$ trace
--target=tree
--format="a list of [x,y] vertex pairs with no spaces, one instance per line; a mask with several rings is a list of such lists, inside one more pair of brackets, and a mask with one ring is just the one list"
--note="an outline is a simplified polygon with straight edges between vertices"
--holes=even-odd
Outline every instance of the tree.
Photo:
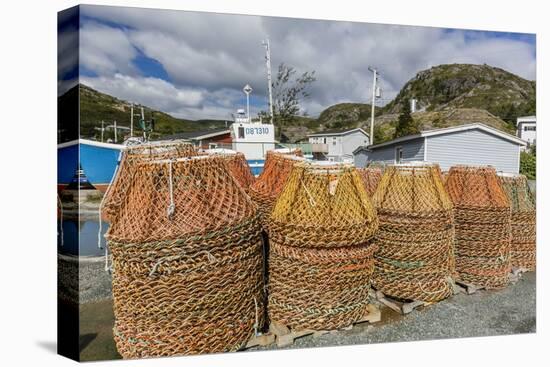
[[536,150],[532,150],[531,152],[526,152],[528,151],[521,152],[520,157],[520,173],[526,176],[530,180],[536,180]]
[[410,103],[406,102],[402,104],[399,117],[395,129],[394,138],[397,138],[403,136],[419,133],[419,128],[417,123],[415,123],[411,115]]
[[[315,71],[311,71],[305,72],[296,77],[297,72],[294,67],[282,63],[279,65],[276,78],[272,85],[273,91],[273,104],[274,122],[277,127],[278,124],[278,136],[281,137],[281,129],[293,121],[295,116],[299,114],[301,101],[309,98],[310,96],[308,89],[312,83],[316,81]],[[269,118],[269,114],[263,111],[259,114],[265,119]]]

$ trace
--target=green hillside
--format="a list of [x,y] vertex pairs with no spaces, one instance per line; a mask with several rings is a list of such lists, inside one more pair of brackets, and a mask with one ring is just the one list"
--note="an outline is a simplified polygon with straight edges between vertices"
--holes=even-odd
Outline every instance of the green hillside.
[[[130,103],[112,96],[97,91],[85,85],[81,84],[79,86],[80,100],[80,119],[81,123],[80,134],[82,138],[99,139],[100,135],[100,131],[96,129],[101,127],[101,120],[105,121],[105,125],[111,124],[116,120],[118,126],[130,126]],[[153,114],[155,121],[155,130],[153,137],[159,137],[177,133],[220,128],[225,126],[225,122],[218,120],[202,120],[196,121],[176,118],[163,112],[154,110],[146,106],[134,105],[134,113],[139,113],[142,106],[144,109],[145,120],[149,120]],[[139,135],[142,130],[139,128],[139,118],[137,115],[134,120],[135,135]],[[104,138],[112,137],[113,133],[106,130]]]

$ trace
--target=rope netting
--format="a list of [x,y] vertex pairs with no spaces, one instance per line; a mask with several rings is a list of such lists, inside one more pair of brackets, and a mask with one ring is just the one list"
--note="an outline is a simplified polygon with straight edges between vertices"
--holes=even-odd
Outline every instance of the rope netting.
[[529,270],[535,270],[536,266],[536,213],[535,198],[529,187],[527,179],[524,175],[498,175],[511,206],[511,233],[512,237],[511,244],[511,258],[512,266]]
[[140,162],[159,159],[168,159],[185,157],[199,155],[192,144],[178,142],[176,143],[152,143],[133,146],[128,146],[124,151],[113,181],[105,194],[100,208],[102,219],[108,222],[113,221],[116,214],[125,199],[128,188],[132,181],[136,166]]
[[263,267],[261,230],[257,208],[230,173],[223,158],[214,156],[197,156],[185,158],[148,160],[136,164],[133,178],[126,189],[125,198],[106,236],[112,253],[113,269],[113,293],[115,318],[114,335],[117,349],[124,358],[133,358],[233,351],[243,347],[264,319],[263,306]]
[[452,277],[454,273],[453,230],[452,204],[443,185],[438,165],[424,164],[405,164],[387,167],[374,195],[373,200],[377,210],[380,226],[374,241],[379,248],[375,255],[375,269],[373,277],[373,286],[387,295],[397,298],[430,302],[442,300],[452,294]]
[[511,266],[510,258],[511,252],[511,215],[509,202],[497,176],[495,169],[490,167],[453,166],[449,171],[446,183],[446,188],[454,207],[456,269],[460,280],[467,283],[493,289],[505,287],[508,283]]
[[251,185],[255,182],[255,178],[252,174],[250,167],[243,153],[239,152],[232,151],[224,149],[220,149],[216,150],[208,150],[207,153],[211,155],[221,156],[226,162],[228,166],[229,171],[241,186],[247,191]]
[[271,240],[283,245],[299,247],[339,247],[363,244],[371,238],[378,227],[378,222],[375,210],[365,190],[356,169],[352,166],[342,164],[338,165],[321,165],[317,163],[304,162],[294,166],[268,220],[268,227]]
[[378,226],[376,214],[359,176],[353,166],[335,165],[326,166],[304,162],[294,166],[269,219],[268,226],[270,236],[268,296],[268,308],[270,320],[284,324],[296,330],[305,329],[325,330],[346,327],[361,319],[367,314],[368,294],[373,266],[373,257],[376,247],[370,241]]
[[[252,185],[248,191],[253,200],[257,203],[263,220],[267,219],[279,194],[281,192],[294,164],[305,160],[303,157],[291,154],[283,154],[271,151],[267,151],[263,171]],[[299,149],[294,153],[301,154]]]
[[368,167],[366,168],[358,168],[357,170],[362,180],[366,190],[369,196],[372,197],[382,177],[383,171],[381,168],[376,167]]

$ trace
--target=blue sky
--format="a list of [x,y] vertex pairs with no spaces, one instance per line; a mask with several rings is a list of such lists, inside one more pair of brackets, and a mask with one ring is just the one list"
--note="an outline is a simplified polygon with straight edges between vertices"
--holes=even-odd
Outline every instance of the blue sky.
[[485,63],[502,68],[534,81],[536,68],[535,35],[527,34],[344,22],[219,14],[195,12],[81,5],[80,24],[80,81],[96,89],[123,99],[147,105],[178,117],[195,119],[208,118],[226,119],[235,109],[244,107],[245,97],[241,88],[248,82],[254,89],[251,98],[252,114],[267,108],[267,87],[262,39],[269,36],[272,50],[272,70],[274,75],[280,62],[284,62],[302,72],[315,70],[317,79],[310,91],[312,97],[301,105],[303,112],[314,116],[330,105],[343,102],[369,102],[372,75],[368,70],[369,65],[376,65],[382,73],[380,81],[384,97],[378,102],[383,105],[393,99],[401,87],[419,71],[444,63]]

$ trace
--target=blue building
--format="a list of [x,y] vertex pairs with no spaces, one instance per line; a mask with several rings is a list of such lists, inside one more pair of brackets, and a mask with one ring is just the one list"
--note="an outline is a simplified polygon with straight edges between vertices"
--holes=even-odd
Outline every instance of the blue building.
[[491,165],[498,171],[509,173],[519,173],[520,149],[528,144],[517,137],[480,123],[473,123],[453,127],[422,131],[418,134],[402,137],[383,143],[367,146],[361,146],[353,151],[355,166],[364,167],[371,162],[382,162],[388,164],[422,161],[438,163],[443,171],[447,171],[452,166],[461,164],[466,165]]

